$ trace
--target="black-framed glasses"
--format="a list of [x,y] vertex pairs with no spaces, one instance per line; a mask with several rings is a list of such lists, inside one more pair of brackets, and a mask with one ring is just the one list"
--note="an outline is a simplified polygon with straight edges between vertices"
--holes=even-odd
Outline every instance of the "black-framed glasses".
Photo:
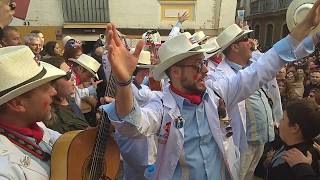
[[183,67],[194,67],[192,68],[196,69],[197,72],[201,72],[203,69],[203,68],[208,66],[208,60],[203,60],[199,63],[195,64],[178,64],[174,66]]

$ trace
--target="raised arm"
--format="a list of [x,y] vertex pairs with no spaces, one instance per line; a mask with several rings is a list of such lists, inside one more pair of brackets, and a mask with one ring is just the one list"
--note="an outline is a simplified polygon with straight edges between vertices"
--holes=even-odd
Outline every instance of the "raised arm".
[[135,49],[135,52],[132,54],[128,51],[122,43],[116,31],[115,25],[111,24],[107,24],[107,30],[108,42],[107,40],[108,48],[108,58],[113,72],[116,78],[117,83],[118,87],[117,86],[116,103],[115,101],[116,107],[116,111],[119,116],[122,117],[128,114],[133,108],[133,101],[134,101],[132,93],[131,84],[132,79],[131,78],[134,71],[136,67],[140,53],[143,47],[143,41],[139,41]]
[[[250,66],[243,70],[240,70],[237,75],[229,79],[222,79],[215,82],[215,81],[209,79],[207,82],[208,87],[216,90],[225,98],[227,106],[231,106],[247,98],[264,84],[274,78],[281,67],[287,63],[298,59],[295,50],[302,40],[319,24],[320,20],[320,7],[319,9],[320,0],[318,0],[302,22],[296,26],[290,34],[285,38],[276,43],[271,49],[260,57],[257,62],[252,63]],[[312,45],[306,45],[306,47],[311,47],[314,49]],[[308,51],[305,51],[311,53],[312,50]]]

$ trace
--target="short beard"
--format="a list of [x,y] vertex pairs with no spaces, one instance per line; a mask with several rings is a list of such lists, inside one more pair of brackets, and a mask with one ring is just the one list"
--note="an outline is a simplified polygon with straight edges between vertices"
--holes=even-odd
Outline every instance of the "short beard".
[[185,89],[189,91],[191,93],[199,94],[203,94],[204,93],[206,89],[200,90],[202,89],[197,88],[197,87],[194,82],[193,84],[188,83],[187,79],[183,78],[181,81],[181,86]]

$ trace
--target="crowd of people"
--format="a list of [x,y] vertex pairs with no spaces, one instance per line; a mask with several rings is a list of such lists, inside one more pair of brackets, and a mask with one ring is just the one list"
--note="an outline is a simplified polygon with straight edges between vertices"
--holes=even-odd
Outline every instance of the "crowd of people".
[[118,144],[122,159],[123,179],[133,180],[150,179],[252,180],[258,178],[269,180],[293,179],[297,180],[320,179],[320,44],[320,33],[311,32],[320,24],[320,0],[316,1],[304,19],[292,29],[289,35],[274,44],[272,48],[265,52],[259,50],[259,40],[250,38],[253,31],[241,24],[233,24],[225,29],[215,37],[206,36],[202,30],[192,34],[183,31],[183,24],[188,18],[188,11],[178,15],[177,21],[168,35],[168,41],[162,42],[158,30],[147,30],[134,47],[128,47],[127,37],[118,31],[114,24],[107,24],[106,35],[100,36],[89,54],[83,53],[83,42],[67,35],[60,41],[46,41],[46,37],[40,30],[33,30],[22,38],[18,29],[10,25],[16,4],[9,0],[0,0],[0,179],[50,179],[50,158],[54,144],[61,134],[76,130],[86,130],[100,125],[103,119],[112,125],[112,136]]

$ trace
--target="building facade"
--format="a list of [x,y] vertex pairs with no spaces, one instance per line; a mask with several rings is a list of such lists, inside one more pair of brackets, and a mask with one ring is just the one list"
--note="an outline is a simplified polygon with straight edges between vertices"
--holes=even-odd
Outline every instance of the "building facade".
[[183,24],[184,28],[192,33],[198,30],[203,30],[207,34],[213,36],[234,22],[236,6],[237,0],[138,0],[115,0],[111,1],[107,0],[22,0],[17,2],[18,17],[14,19],[11,25],[17,27],[23,35],[34,29],[38,29],[43,31],[48,40],[61,40],[64,35],[68,34],[84,41],[93,41],[97,40],[99,34],[103,34],[105,30],[106,22],[114,22],[123,34],[127,34],[129,38],[140,38],[143,33],[149,29],[157,29],[163,37],[167,36],[171,28],[176,22],[178,12],[188,11],[190,15],[190,19]]
[[289,33],[286,22],[286,12],[288,7],[293,0],[241,0],[238,4],[237,9],[241,9],[245,10],[245,20],[247,20],[250,28],[254,30],[253,36],[258,39],[262,48],[266,50],[270,48],[276,42]]

